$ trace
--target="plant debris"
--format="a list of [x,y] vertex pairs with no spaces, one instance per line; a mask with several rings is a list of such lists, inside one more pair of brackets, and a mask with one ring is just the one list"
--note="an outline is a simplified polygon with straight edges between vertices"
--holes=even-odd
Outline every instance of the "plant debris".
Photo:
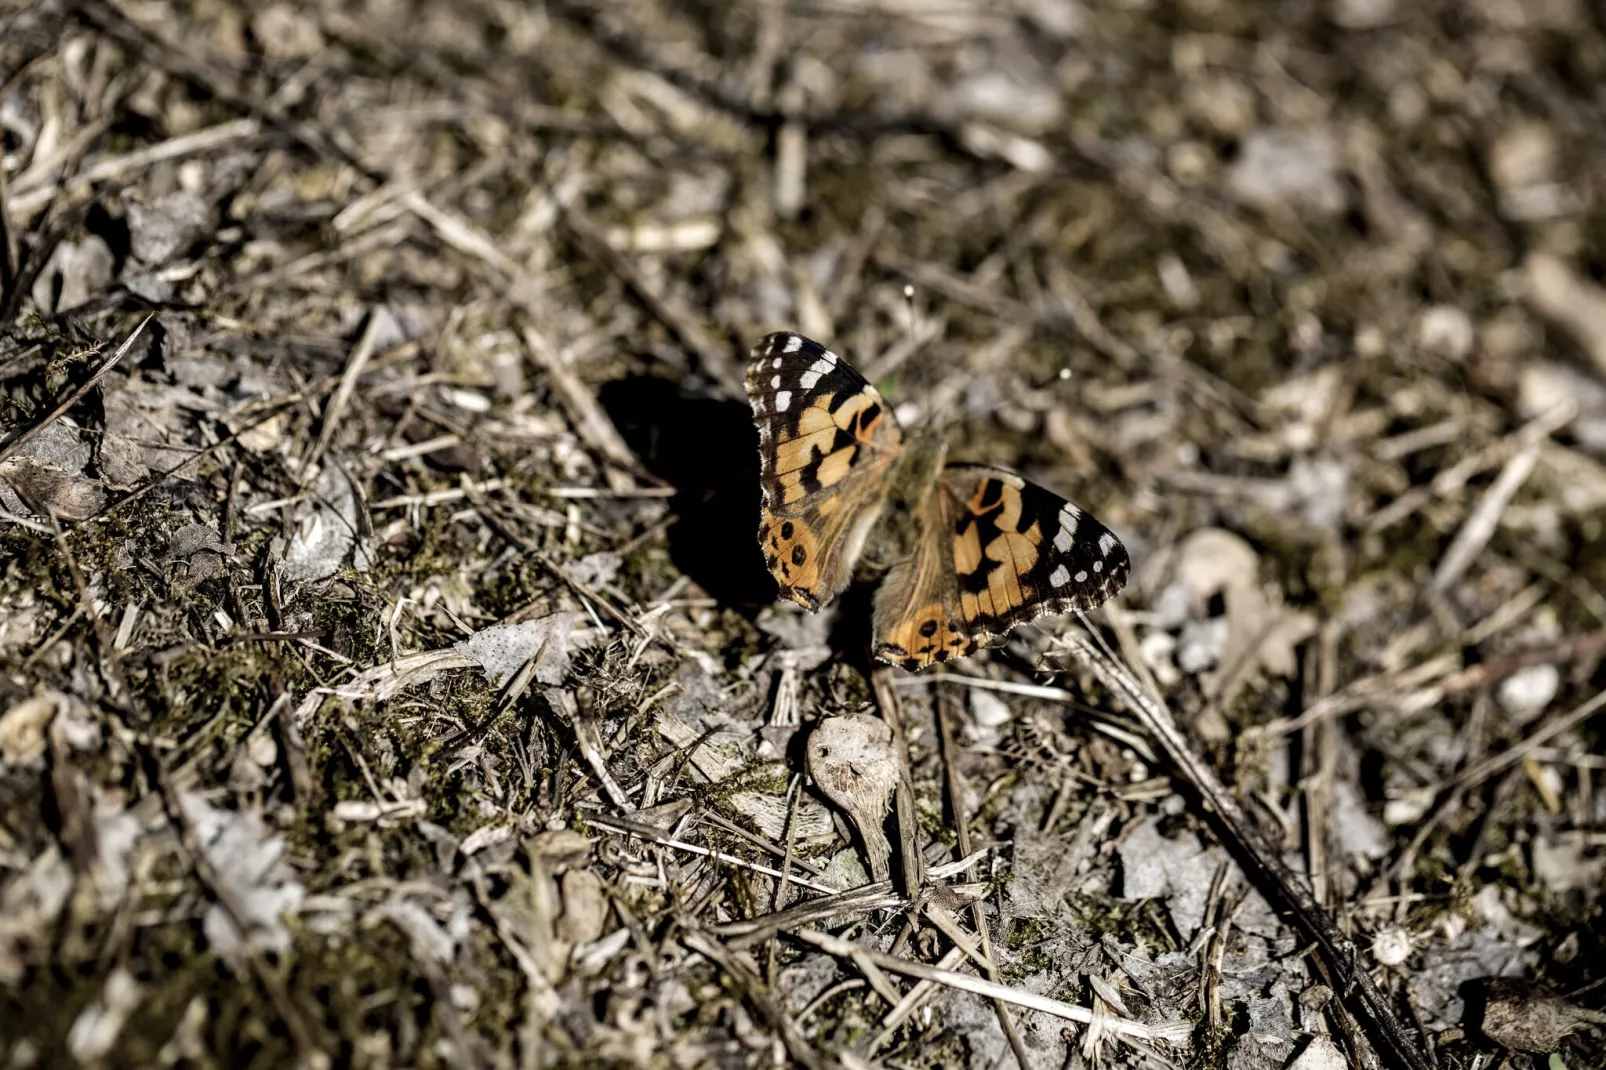
[[[1599,113],[1606,30],[1590,4],[1027,0],[1017,3],[462,3],[0,1],[0,884],[0,1065],[36,1066],[1104,1066],[1477,1068],[1599,1065],[1606,1002],[1606,553],[1606,128]],[[778,605],[758,547],[758,441],[742,385],[748,346],[781,328],[829,342],[957,460],[1011,465],[1108,521],[1133,559],[1129,588],[1095,614],[1017,629],[1002,646],[919,675],[868,667],[866,586],[816,616]]]

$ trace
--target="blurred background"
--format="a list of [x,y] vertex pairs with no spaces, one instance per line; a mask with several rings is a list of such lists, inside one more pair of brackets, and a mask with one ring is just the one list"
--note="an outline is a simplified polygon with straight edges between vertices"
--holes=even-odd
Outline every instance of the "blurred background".
[[[818,717],[868,708],[863,591],[817,619],[780,611],[756,546],[757,442],[741,383],[746,349],[771,329],[800,330],[853,361],[911,424],[940,429],[956,459],[1003,463],[1066,495],[1119,532],[1135,563],[1130,589],[1098,622],[1348,934],[1422,1056],[1440,1067],[1599,1065],[1606,837],[1600,655],[1606,648],[1606,7],[1595,0],[644,0],[276,2],[3,0],[0,43],[0,1038],[7,1065],[732,1065],[862,1058],[887,1066],[1362,1065],[1366,1033],[1329,1001],[1337,985],[1231,861],[1117,703],[1052,656],[1057,625],[1021,630],[1003,650],[900,684],[922,851],[934,866],[975,853],[962,925],[986,941],[999,982],[1186,1036],[1170,1048],[944,988],[886,991],[853,965],[749,920],[867,880],[849,823],[802,781],[801,738]],[[970,970],[949,938],[861,906],[831,928],[895,954]]]

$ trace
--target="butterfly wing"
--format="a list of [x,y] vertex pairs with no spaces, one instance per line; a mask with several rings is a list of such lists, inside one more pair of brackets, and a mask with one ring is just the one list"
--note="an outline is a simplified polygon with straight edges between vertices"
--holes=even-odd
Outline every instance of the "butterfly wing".
[[980,465],[952,465],[943,470],[939,488],[923,507],[917,553],[894,569],[878,593],[875,612],[876,655],[912,671],[998,643],[1016,626],[1041,616],[1091,608],[1113,597],[1125,584],[1130,566],[1125,547],[1105,526],[1058,495],[1002,468]]
[[884,484],[903,439],[892,412],[876,390],[851,366],[820,344],[789,331],[766,336],[752,349],[745,383],[759,432],[763,502],[759,539],[769,569],[779,585],[781,596],[813,611],[847,586],[856,560],[885,500]]

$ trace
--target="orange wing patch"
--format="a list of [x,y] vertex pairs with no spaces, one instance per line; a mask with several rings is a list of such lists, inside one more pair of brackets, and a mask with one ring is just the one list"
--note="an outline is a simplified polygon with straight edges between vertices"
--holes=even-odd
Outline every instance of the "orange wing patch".
[[960,609],[966,622],[1005,617],[1035,597],[1037,591],[1027,580],[1038,563],[1043,534],[1036,518],[1022,531],[1024,480],[1002,473],[980,480],[965,506],[969,515],[960,517],[953,540],[953,557],[960,590]]
[[903,440],[895,418],[878,394],[850,365],[820,344],[791,332],[778,332],[759,341],[750,354],[745,381],[759,435],[762,502],[759,546],[784,598],[813,611],[845,588],[869,531],[879,517],[885,501],[884,477],[897,455]]
[[767,509],[761,517],[760,542],[766,557],[766,565],[778,581],[783,595],[797,604],[812,611],[819,608],[819,599],[813,592],[820,583],[820,542],[814,530],[801,518],[779,519]]
[[835,395],[821,395],[799,413],[794,434],[778,436],[775,454],[775,473],[781,492],[781,505],[791,505],[810,493],[835,486],[850,474],[862,448],[870,443],[884,415],[884,409],[879,395],[869,386],[845,399]]
[[941,601],[934,601],[899,617],[889,630],[877,636],[876,654],[883,660],[895,663],[910,671],[971,653],[976,647],[975,640],[962,632]]

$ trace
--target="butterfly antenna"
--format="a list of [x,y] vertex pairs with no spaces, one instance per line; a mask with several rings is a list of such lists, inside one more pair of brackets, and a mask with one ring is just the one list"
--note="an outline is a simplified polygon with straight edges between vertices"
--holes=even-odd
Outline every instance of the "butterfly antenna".
[[908,317],[907,332],[911,342],[917,337],[918,317],[915,299],[917,293],[913,284],[906,283],[903,289],[903,294]]

